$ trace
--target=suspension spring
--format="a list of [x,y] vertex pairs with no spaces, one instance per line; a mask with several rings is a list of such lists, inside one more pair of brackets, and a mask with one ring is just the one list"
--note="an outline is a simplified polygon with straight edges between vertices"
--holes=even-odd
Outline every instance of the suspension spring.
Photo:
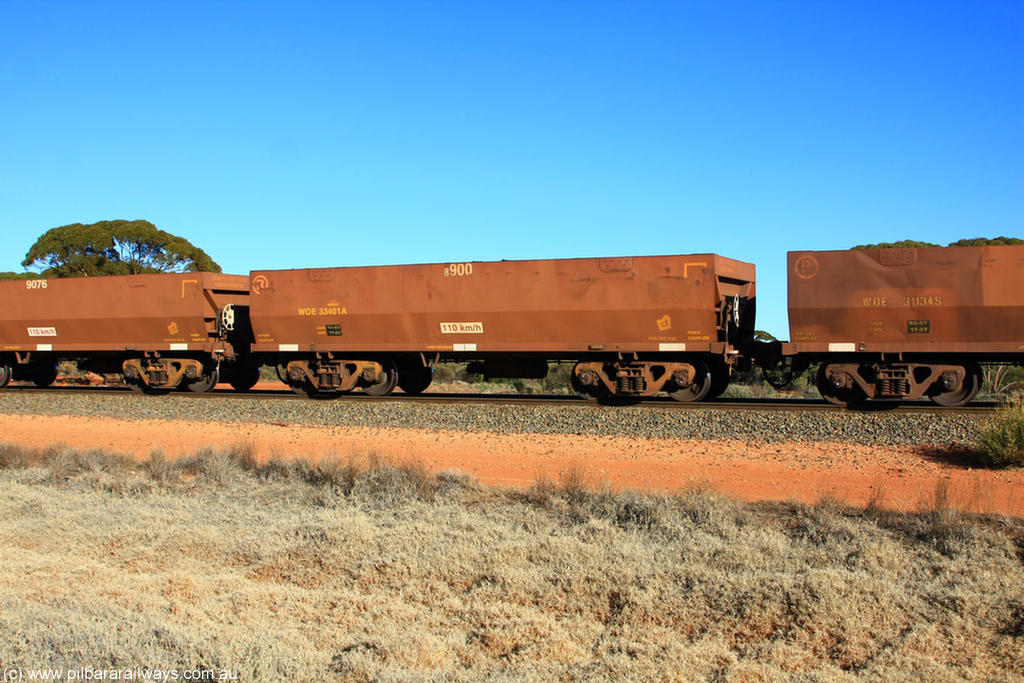
[[904,396],[909,395],[910,385],[909,380],[900,378],[887,378],[883,379],[879,379],[877,383],[878,396]]
[[642,393],[647,386],[643,377],[638,375],[620,375],[617,379],[617,389],[618,393]]

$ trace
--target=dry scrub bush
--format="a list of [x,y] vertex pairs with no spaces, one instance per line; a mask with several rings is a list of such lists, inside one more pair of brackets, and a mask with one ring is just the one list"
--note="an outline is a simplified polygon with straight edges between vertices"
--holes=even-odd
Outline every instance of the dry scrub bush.
[[297,465],[306,481],[312,485],[329,486],[336,489],[346,496],[352,492],[357,478],[369,466],[355,456],[342,457],[337,455],[323,457],[319,462],[312,464],[300,460]]
[[948,480],[939,479],[934,489],[922,502],[921,507],[922,512],[916,518],[918,525],[918,537],[934,546],[940,553],[952,557],[964,552],[973,537],[973,525],[969,523],[966,515],[959,510],[952,499]]
[[38,460],[39,464],[49,467],[49,480],[54,483],[68,480],[82,473],[113,473],[124,474],[130,467],[132,461],[126,456],[97,449],[84,452],[62,447],[43,450]]
[[437,481],[421,462],[410,460],[392,464],[379,456],[371,456],[369,467],[356,478],[352,491],[353,498],[367,504],[387,507],[406,501],[416,500],[429,502],[433,500],[437,487]]
[[156,483],[167,483],[171,481],[175,470],[174,465],[164,454],[161,450],[157,449],[151,452],[147,460],[143,461],[143,469]]
[[258,472],[260,469],[260,465],[257,455],[258,450],[255,441],[250,439],[238,442],[229,447],[228,451],[228,455],[238,466],[242,471],[249,472]]
[[533,504],[549,509],[552,501],[558,492],[558,488],[556,484],[546,472],[542,472],[535,475],[534,482],[526,492],[526,499]]
[[294,468],[293,462],[284,458],[277,454],[273,454],[268,460],[258,471],[259,477],[265,481],[286,480],[292,475]]
[[237,479],[242,474],[242,470],[237,459],[229,452],[217,450],[210,448],[203,448],[192,455],[178,461],[175,466],[187,476],[193,477],[209,483],[225,486]]
[[977,441],[982,459],[990,465],[999,466],[1024,466],[1024,401],[1015,400],[1010,403],[997,409],[997,414],[978,434]]
[[26,467],[35,460],[35,454],[24,447],[4,442],[0,442],[0,469],[18,468],[22,468]]

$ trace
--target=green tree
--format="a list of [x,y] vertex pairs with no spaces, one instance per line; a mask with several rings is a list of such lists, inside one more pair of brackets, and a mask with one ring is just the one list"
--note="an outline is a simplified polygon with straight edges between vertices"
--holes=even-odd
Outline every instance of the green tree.
[[858,245],[852,248],[855,250],[878,249],[901,248],[934,247],[942,246],[941,245],[929,242],[910,240],[902,240],[896,242],[880,243],[874,244]]
[[983,237],[964,239],[959,240],[948,245],[949,246],[976,246],[999,245],[1017,245],[1024,244],[1024,240],[1019,238],[1001,237],[994,238],[983,238]]
[[111,220],[85,225],[78,223],[52,228],[42,235],[30,249],[21,265],[41,269],[40,277],[70,277],[170,272],[221,272],[221,268],[202,250],[185,239],[159,229],[148,221]]
[[[952,242],[947,246],[954,247],[998,245],[1017,245],[1024,244],[1024,239],[1009,237],[1002,237],[990,238],[979,237],[975,238],[967,238]],[[912,240],[902,240],[894,242],[860,245],[853,247],[854,250],[899,248],[938,247],[942,245],[928,242]]]

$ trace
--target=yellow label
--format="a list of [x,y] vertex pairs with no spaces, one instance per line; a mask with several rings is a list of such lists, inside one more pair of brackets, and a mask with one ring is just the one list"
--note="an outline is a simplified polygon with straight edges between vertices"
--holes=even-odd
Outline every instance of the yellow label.
[[317,306],[297,307],[298,316],[317,316],[344,315],[348,314],[347,308],[342,306],[331,305],[327,306]]
[[906,307],[938,307],[943,306],[943,300],[942,296],[934,296],[923,295],[919,296],[908,296],[903,298],[903,305]]

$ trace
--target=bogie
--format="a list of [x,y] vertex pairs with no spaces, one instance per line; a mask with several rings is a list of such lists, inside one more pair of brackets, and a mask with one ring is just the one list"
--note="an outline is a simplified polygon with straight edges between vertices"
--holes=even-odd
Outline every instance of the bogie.
[[639,399],[654,396],[663,391],[676,400],[682,402],[700,401],[706,398],[711,391],[714,381],[708,363],[698,357],[683,361],[638,360],[605,362],[590,361],[577,363],[571,376],[571,384],[574,391],[601,400],[621,402],[625,399]]
[[869,399],[886,400],[913,400],[926,396],[938,405],[953,407],[965,405],[977,394],[981,383],[981,370],[977,362],[969,361],[958,364],[954,361],[942,362],[862,362],[821,363],[817,377],[817,386],[823,398],[832,403],[845,406],[855,405]]

